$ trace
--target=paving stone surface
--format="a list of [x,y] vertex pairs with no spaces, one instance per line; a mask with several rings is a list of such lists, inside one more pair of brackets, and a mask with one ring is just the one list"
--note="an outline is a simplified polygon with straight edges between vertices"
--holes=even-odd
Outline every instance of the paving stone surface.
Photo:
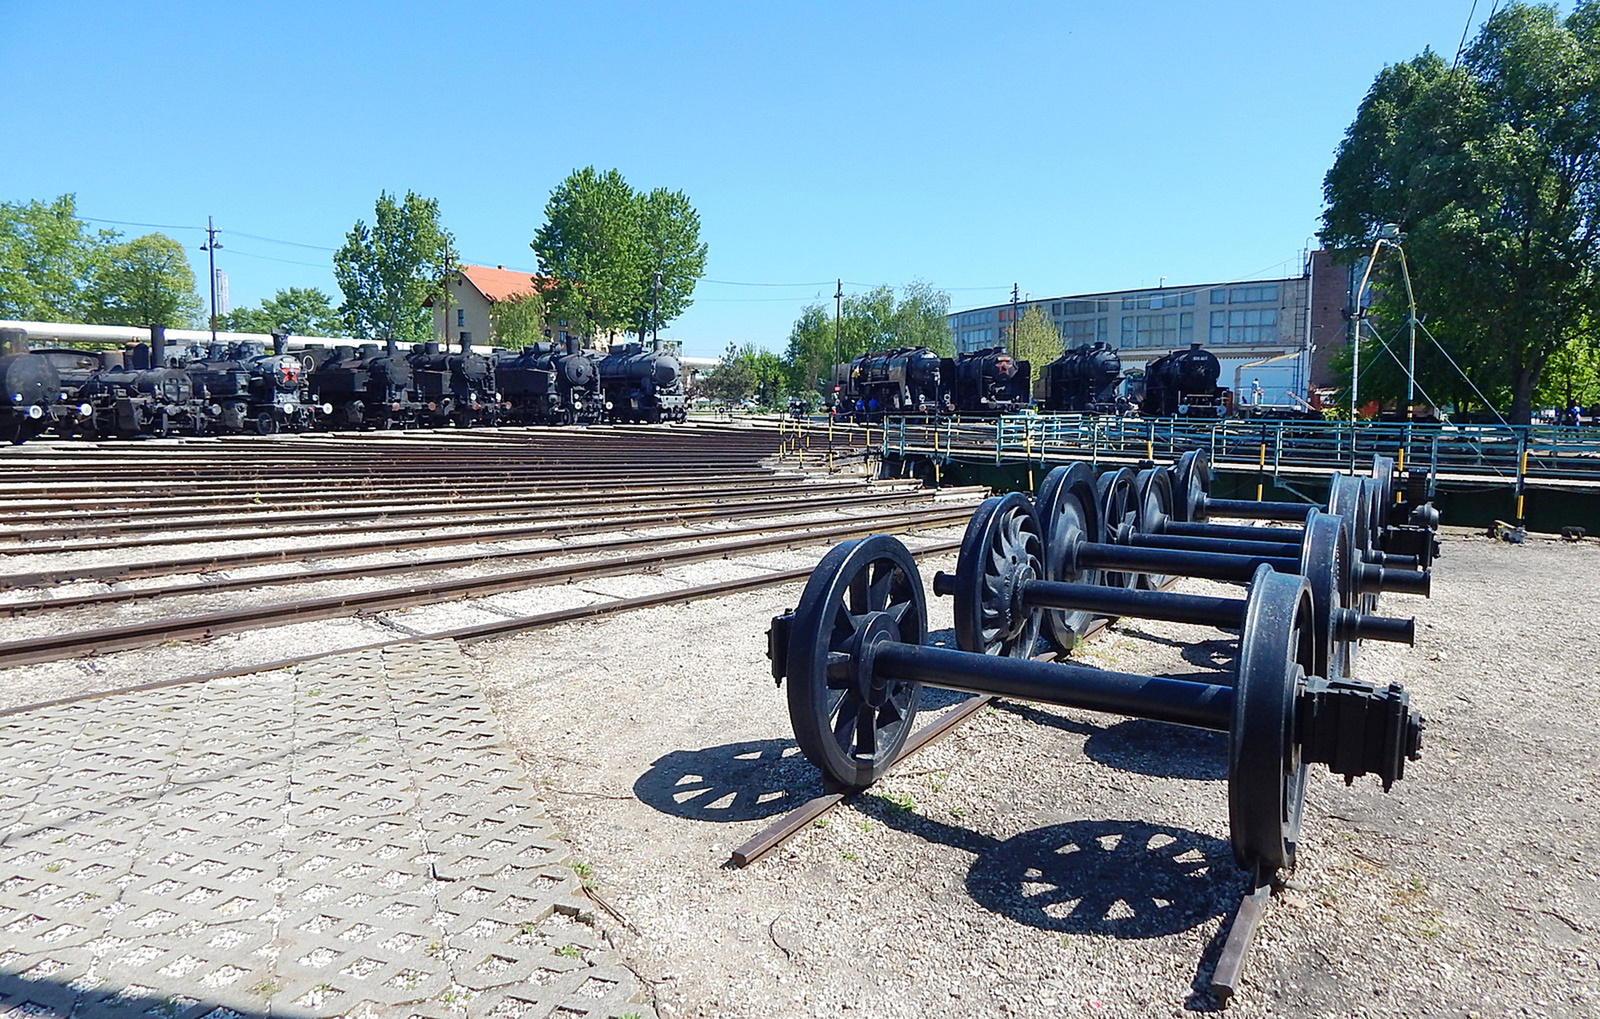
[[510,1019],[653,1016],[638,981],[588,921],[592,907],[534,791],[453,642],[429,642],[332,658],[291,671],[89,701],[0,719],[0,1019],[26,1016],[251,1019],[258,1017],[488,1017]]

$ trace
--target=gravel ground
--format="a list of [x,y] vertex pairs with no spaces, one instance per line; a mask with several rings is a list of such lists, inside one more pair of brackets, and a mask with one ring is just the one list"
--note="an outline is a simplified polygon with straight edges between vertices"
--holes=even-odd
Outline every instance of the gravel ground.
[[[766,619],[798,598],[799,585],[678,607],[664,607],[472,646],[485,686],[518,750],[544,782],[552,813],[630,927],[613,931],[632,965],[653,985],[662,1016],[1164,1016],[1217,1007],[1205,990],[1230,913],[1245,885],[1227,843],[1223,737],[1076,711],[1001,703],[744,872],[725,867],[730,849],[818,790],[817,773],[798,756],[763,653]],[[1431,600],[1389,596],[1384,611],[1419,616],[1418,647],[1367,645],[1356,672],[1376,682],[1403,680],[1429,721],[1423,757],[1388,796],[1368,779],[1350,788],[1322,771],[1311,782],[1300,868],[1268,909],[1231,1012],[1245,1016],[1592,1016],[1600,1012],[1600,832],[1595,825],[1600,636],[1571,592],[1600,584],[1600,547],[1537,540],[1515,547],[1449,531]],[[1120,669],[1192,674],[1231,665],[1233,638],[1222,631],[1132,620],[1086,650],[1085,660]],[[932,626],[948,627],[948,600],[934,599]],[[954,564],[948,555],[921,562],[924,577]],[[1180,591],[1219,588],[1186,580]]]

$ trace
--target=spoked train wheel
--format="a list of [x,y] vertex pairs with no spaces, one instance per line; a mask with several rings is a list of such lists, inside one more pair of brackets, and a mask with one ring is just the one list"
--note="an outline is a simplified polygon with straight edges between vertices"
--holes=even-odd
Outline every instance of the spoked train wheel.
[[953,606],[957,644],[964,651],[990,655],[1027,658],[1032,656],[1039,635],[1041,611],[1024,608],[1019,594],[1024,581],[1045,579],[1043,532],[1030,500],[1019,492],[987,499],[971,517],[958,558],[957,577],[965,581],[956,588]]
[[[1133,488],[1135,476],[1131,470],[1124,468],[1100,474],[1096,480],[1095,494],[1101,533],[1090,540],[1098,542],[1114,542],[1116,529],[1123,524],[1133,524],[1136,518],[1134,508]],[[1139,573],[1108,571],[1103,574],[1103,583],[1109,587],[1132,589],[1139,587]]]
[[[1103,583],[1101,571],[1077,567],[1069,558],[1069,551],[1081,543],[1099,540],[1100,530],[1093,469],[1087,463],[1078,462],[1053,469],[1041,483],[1035,502],[1044,539],[1044,579],[1059,582],[1099,585]],[[1086,611],[1046,609],[1043,615],[1045,637],[1058,649],[1069,652],[1083,636],[1096,614]]]
[[833,782],[850,787],[869,786],[889,767],[905,743],[916,714],[921,687],[913,682],[871,680],[871,645],[884,639],[919,645],[926,639],[927,617],[923,587],[911,553],[896,539],[882,534],[838,545],[824,557],[811,575],[793,618],[787,661],[787,700],[796,739],[803,754]]
[[1263,565],[1252,579],[1241,635],[1229,752],[1229,815],[1234,854],[1241,867],[1267,877],[1294,866],[1306,790],[1307,768],[1301,757],[1297,718],[1297,700],[1312,660],[1314,623],[1311,591],[1304,577],[1276,573]]

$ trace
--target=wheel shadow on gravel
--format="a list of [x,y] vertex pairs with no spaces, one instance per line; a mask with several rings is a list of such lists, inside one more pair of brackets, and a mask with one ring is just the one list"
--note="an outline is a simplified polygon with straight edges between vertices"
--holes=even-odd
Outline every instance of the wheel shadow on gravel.
[[[1209,781],[1221,781],[1227,778],[1228,737],[1222,733],[1142,719],[1129,719],[1107,725],[1099,725],[1073,719],[1036,706],[998,701],[994,706],[1029,721],[1087,737],[1083,751],[1091,759],[1110,768],[1153,777]],[[1197,674],[1194,678],[1204,682],[1209,674]]]
[[[1184,661],[1200,669],[1226,673],[1231,676],[1235,672],[1238,643],[1237,635],[1195,642],[1187,642],[1159,636],[1134,627],[1122,626],[1117,630],[1122,635],[1179,650]],[[1208,682],[1218,682],[1213,676]]]
[[674,750],[658,758],[634,783],[633,792],[641,802],[664,813],[692,820],[720,823],[756,820],[789,811],[823,793],[820,773],[801,756],[793,740],[768,739],[719,745],[698,750]]
[[[824,792],[821,773],[802,756],[793,740],[769,739],[719,745],[698,750],[674,750],[658,758],[634,783],[633,792],[641,802],[664,813],[692,820],[721,823],[757,820],[793,810]],[[934,688],[923,688],[918,710],[927,713],[937,712],[970,699],[972,695]]]
[[1091,819],[1044,826],[1002,841],[900,808],[879,797],[862,797],[855,808],[892,828],[976,855],[965,880],[969,896],[981,907],[1030,927],[1058,933],[1145,939],[1176,934],[1231,912],[1243,892],[1247,878],[1236,868],[1229,842],[1186,829],[1133,820]]

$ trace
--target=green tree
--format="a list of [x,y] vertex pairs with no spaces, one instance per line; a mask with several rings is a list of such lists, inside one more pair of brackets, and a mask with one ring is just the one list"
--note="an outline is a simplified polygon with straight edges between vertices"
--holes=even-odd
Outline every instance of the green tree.
[[531,242],[542,274],[556,281],[549,301],[554,311],[582,331],[625,329],[647,337],[653,325],[669,323],[690,306],[695,285],[702,274],[708,247],[699,239],[699,218],[684,193],[657,189],[645,195],[635,191],[616,169],[599,172],[593,166],[574,171],[553,190],[545,207],[545,221]]
[[493,302],[489,309],[491,340],[492,345],[515,349],[530,346],[545,339],[544,332],[546,309],[544,298],[536,292],[518,298]]
[[[1360,106],[1325,181],[1324,241],[1352,252],[1362,250],[1384,222],[1402,226],[1419,308],[1432,316],[1426,323],[1491,401],[1509,400],[1511,421],[1529,422],[1536,387],[1551,358],[1583,335],[1600,300],[1600,101],[1600,1],[1582,0],[1564,21],[1553,7],[1513,3],[1490,18],[1456,70],[1431,51],[1382,71]],[[1404,320],[1397,259],[1384,259],[1377,275],[1385,295],[1376,310],[1390,323]],[[1419,342],[1419,380],[1428,391],[1451,388],[1421,362],[1424,340]],[[1374,364],[1388,359],[1376,346]]]
[[185,329],[200,324],[203,307],[185,248],[177,241],[158,232],[108,246],[99,257],[84,293],[85,319],[91,323],[136,326],[161,325]]
[[700,395],[719,403],[729,405],[741,403],[756,390],[757,378],[752,366],[742,357],[734,344],[730,343],[718,366],[703,379],[700,385]]
[[902,289],[899,299],[888,285],[843,298],[839,319],[837,362],[833,309],[821,304],[806,307],[791,331],[783,360],[788,366],[791,392],[830,392],[833,368],[836,363],[847,362],[863,352],[923,345],[945,357],[953,355],[953,338],[947,322],[949,296],[918,280]]
[[1571,341],[1550,357],[1535,394],[1536,405],[1565,408],[1570,400],[1585,408],[1600,405],[1600,344],[1592,335]]
[[344,298],[339,311],[350,334],[362,338],[392,338],[405,343],[422,342],[432,337],[431,314],[425,302],[443,290],[442,283],[456,267],[451,259],[452,237],[441,225],[438,202],[408,191],[402,201],[383,191],[376,201],[373,226],[359,219],[334,257],[335,276]]
[[87,224],[76,216],[75,195],[65,194],[50,202],[0,203],[0,318],[47,321],[80,322],[86,320],[85,294],[107,251],[118,235],[112,231],[89,232]]
[[708,247],[699,237],[700,223],[698,215],[683,192],[659,188],[639,197],[639,221],[643,258],[643,287],[635,317],[635,329],[642,343],[654,328],[674,320],[690,307],[695,286],[703,273]]
[[272,298],[263,300],[259,308],[239,308],[222,317],[222,327],[232,331],[255,333],[269,333],[285,330],[298,336],[338,336],[343,334],[343,323],[331,302],[331,297],[320,289],[292,287],[278,290]]
[[1060,357],[1064,349],[1062,337],[1053,322],[1046,317],[1039,305],[1029,305],[1017,324],[1009,346],[1010,352],[1016,359],[1030,361],[1036,376],[1042,366]]

